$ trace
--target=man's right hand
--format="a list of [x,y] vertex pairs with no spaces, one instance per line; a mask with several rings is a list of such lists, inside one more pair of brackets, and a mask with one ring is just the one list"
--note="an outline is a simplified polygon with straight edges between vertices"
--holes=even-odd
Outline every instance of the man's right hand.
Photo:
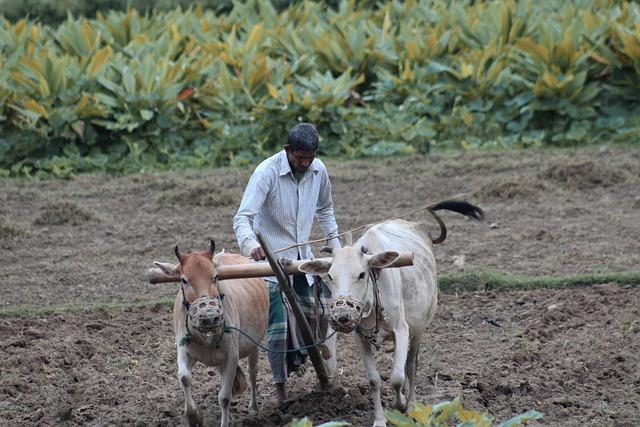
[[252,251],[250,255],[251,258],[257,261],[262,260],[264,260],[266,257],[265,253],[262,248],[262,247],[259,246]]

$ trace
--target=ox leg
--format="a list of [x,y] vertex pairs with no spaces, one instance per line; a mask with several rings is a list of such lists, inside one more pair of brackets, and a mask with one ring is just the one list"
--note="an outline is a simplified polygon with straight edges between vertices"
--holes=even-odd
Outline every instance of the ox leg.
[[373,390],[374,412],[375,419],[374,423],[374,427],[382,427],[386,426],[386,420],[382,406],[380,393],[381,385],[381,378],[376,367],[373,353],[370,345],[371,344],[359,335],[357,341],[359,345],[359,349],[370,384]]
[[[330,353],[330,357],[327,361],[328,368],[329,372],[329,376],[332,380],[335,385],[339,385],[339,377],[337,373],[337,357],[336,353],[337,343],[337,333],[330,338],[325,342]],[[330,326],[327,328],[327,332],[326,336],[328,336],[335,332],[333,330]]]
[[416,401],[415,384],[415,380],[417,369],[417,365],[418,355],[420,347],[421,341],[421,336],[411,339],[406,365],[406,373],[408,385],[408,398],[407,407]]
[[249,409],[253,411],[258,412],[257,396],[257,383],[258,365],[258,361],[259,353],[257,348],[253,353],[249,354],[248,359],[248,367],[250,383],[251,391],[251,396],[250,400]]
[[406,409],[407,403],[406,398],[403,393],[403,389],[405,382],[405,370],[409,348],[409,334],[408,325],[404,321],[396,328],[395,335],[394,364],[391,379],[391,384],[395,391],[394,407],[402,412]]
[[221,411],[221,427],[225,427],[229,426],[230,419],[229,414],[229,410],[231,402],[232,392],[237,366],[238,368],[238,358],[230,354],[227,358],[220,370],[222,378],[222,384],[218,395],[218,399]]
[[203,419],[196,406],[191,393],[192,377],[192,370],[195,360],[189,356],[184,346],[177,346],[178,378],[184,392],[185,398],[185,404],[184,415],[189,426],[203,426]]

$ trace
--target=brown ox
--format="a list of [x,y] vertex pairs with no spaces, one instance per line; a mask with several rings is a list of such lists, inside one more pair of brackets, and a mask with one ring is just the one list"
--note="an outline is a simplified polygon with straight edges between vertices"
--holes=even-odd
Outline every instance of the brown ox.
[[217,366],[222,378],[222,383],[218,396],[222,414],[221,426],[229,425],[229,410],[231,398],[246,390],[247,383],[238,361],[242,358],[248,357],[249,376],[251,387],[250,409],[257,411],[256,390],[257,366],[259,350],[255,344],[234,330],[226,329],[232,325],[259,341],[263,338],[267,325],[269,301],[265,283],[262,279],[241,279],[218,281],[217,266],[224,264],[237,264],[248,263],[247,258],[234,254],[221,253],[214,257],[215,242],[211,241],[209,249],[182,255],[177,245],[175,251],[179,264],[154,263],[167,275],[181,281],[181,290],[177,293],[173,313],[177,350],[178,378],[185,394],[185,416],[189,425],[202,425],[202,418],[192,397],[191,390],[193,366],[197,360],[208,366]]

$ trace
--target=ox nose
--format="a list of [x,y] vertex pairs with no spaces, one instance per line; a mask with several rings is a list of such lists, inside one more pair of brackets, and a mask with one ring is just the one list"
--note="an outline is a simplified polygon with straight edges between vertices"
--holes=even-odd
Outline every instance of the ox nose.
[[199,321],[202,326],[217,326],[221,324],[223,319],[221,315],[215,316],[208,316],[204,315],[206,316],[199,316]]
[[338,320],[339,324],[344,325],[348,324],[350,320],[348,316],[342,316],[338,318]]

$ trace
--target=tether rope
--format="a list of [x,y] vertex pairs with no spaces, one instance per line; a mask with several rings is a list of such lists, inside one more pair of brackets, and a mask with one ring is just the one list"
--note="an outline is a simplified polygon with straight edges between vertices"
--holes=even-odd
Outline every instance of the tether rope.
[[[377,221],[362,225],[330,237],[328,238],[326,237],[305,242],[292,245],[272,251],[276,253],[282,252],[294,248],[315,243],[326,241],[336,238],[341,237],[345,235],[362,229],[367,227],[388,221],[402,218],[423,210],[432,208],[441,202],[436,202],[417,208],[398,216],[392,217]],[[464,198],[465,194],[459,194],[446,200],[453,200],[457,199]]]
[[251,341],[260,348],[265,351],[273,353],[286,353],[305,350],[311,348],[318,346],[322,344],[331,338],[338,332],[334,330],[333,333],[321,340],[313,344],[293,349],[283,350],[278,350],[270,349],[264,346],[259,342],[245,332],[240,329],[234,327],[225,325],[224,332],[228,333],[231,329],[239,332]]

